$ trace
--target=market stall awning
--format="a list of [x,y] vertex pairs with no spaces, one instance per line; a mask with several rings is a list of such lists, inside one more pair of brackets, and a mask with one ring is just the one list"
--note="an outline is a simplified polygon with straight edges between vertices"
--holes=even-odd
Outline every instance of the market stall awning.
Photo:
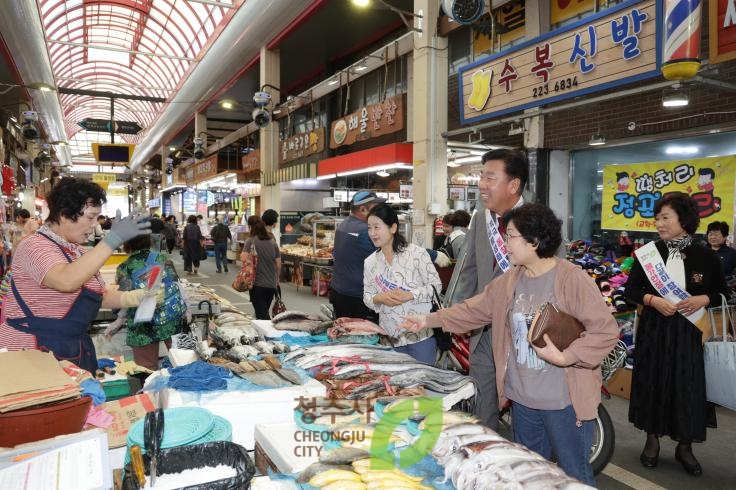
[[392,168],[402,168],[411,169],[413,165],[413,143],[393,143],[387,145],[351,153],[319,161],[317,178],[322,179],[333,178],[337,176],[342,176],[384,170]]

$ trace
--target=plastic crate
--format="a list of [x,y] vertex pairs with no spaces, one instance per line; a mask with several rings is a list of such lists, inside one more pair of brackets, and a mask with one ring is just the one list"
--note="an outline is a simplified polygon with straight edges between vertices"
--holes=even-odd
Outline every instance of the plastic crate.
[[131,393],[129,381],[126,378],[121,380],[116,380],[102,383],[104,392],[106,397],[106,401],[112,401],[120,399],[130,395]]

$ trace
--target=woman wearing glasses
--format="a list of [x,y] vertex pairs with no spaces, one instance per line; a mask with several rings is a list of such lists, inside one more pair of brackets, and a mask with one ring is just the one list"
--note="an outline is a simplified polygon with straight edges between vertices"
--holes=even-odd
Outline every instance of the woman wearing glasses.
[[[589,485],[596,485],[588,457],[593,435],[593,424],[600,401],[601,372],[598,365],[618,340],[618,327],[593,280],[578,266],[554,256],[562,241],[561,223],[549,208],[540,204],[525,204],[508,212],[504,217],[507,227],[504,252],[514,267],[487,285],[482,293],[464,302],[428,315],[406,317],[402,327],[412,331],[438,326],[447,332],[464,333],[483,325],[492,324],[492,344],[496,370],[496,380],[500,407],[508,400],[512,400],[514,440],[550,459],[554,452],[561,468],[569,475]],[[551,302],[584,324],[586,331],[562,352],[556,348],[545,334],[546,347],[540,349],[528,342],[528,330],[535,313],[544,302]]]

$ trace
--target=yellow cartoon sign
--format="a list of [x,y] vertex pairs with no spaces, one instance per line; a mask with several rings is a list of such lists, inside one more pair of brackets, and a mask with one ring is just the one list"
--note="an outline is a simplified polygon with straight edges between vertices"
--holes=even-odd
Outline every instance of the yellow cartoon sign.
[[733,216],[736,156],[725,156],[687,160],[606,166],[603,171],[602,228],[606,229],[634,231],[655,231],[654,208],[657,201],[664,195],[671,192],[686,192],[697,202],[700,219],[699,231],[703,232],[709,223],[716,221],[732,222]]
[[493,76],[493,70],[478,70],[472,74],[472,91],[467,103],[469,107],[478,111],[482,110],[485,106],[491,94],[491,84]]

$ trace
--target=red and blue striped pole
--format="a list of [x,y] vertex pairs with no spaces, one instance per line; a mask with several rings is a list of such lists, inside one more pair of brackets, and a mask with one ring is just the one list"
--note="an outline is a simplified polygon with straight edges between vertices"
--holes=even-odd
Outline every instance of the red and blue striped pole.
[[662,73],[667,80],[684,80],[694,77],[698,72],[700,65],[700,49],[702,0],[664,0],[665,13],[664,18],[664,33]]

